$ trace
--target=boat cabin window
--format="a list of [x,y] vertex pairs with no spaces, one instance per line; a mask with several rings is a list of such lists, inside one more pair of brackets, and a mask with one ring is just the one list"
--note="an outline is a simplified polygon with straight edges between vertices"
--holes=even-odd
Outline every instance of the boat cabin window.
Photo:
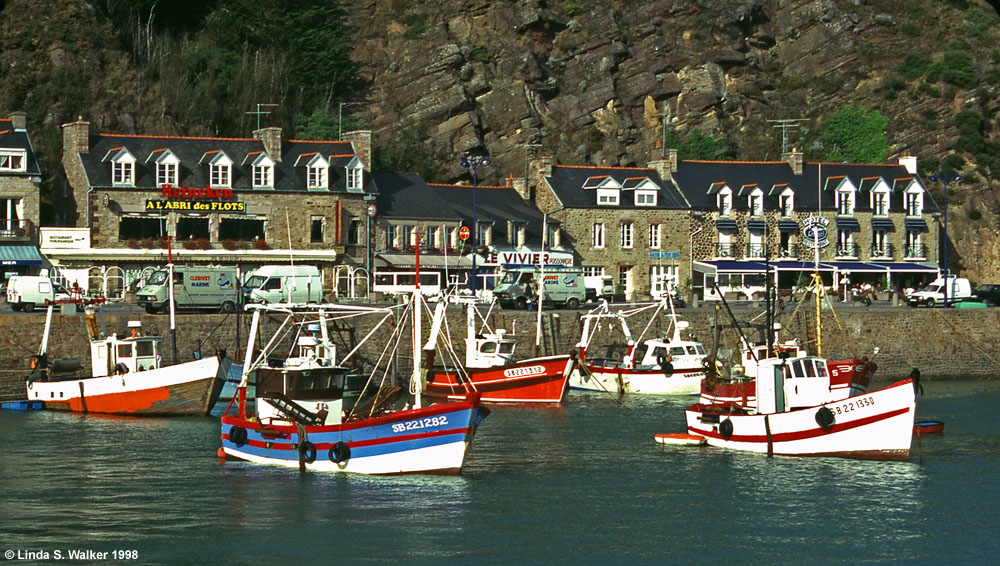
[[827,377],[827,369],[825,363],[820,360],[816,360],[816,372],[818,377]]
[[770,353],[766,347],[765,348],[761,348],[756,351],[757,359],[759,360],[766,359],[770,357]]
[[140,341],[135,343],[137,355],[140,357],[150,357],[154,355],[154,349],[152,341]]
[[694,347],[696,348],[696,352],[700,355],[706,355],[706,351],[702,344],[698,344]]
[[802,360],[798,360],[793,363],[793,370],[794,376],[798,378],[805,377],[805,374],[803,370],[802,364]]
[[807,378],[808,377],[816,377],[814,365],[814,360],[805,360],[803,364],[805,368]]
[[679,356],[684,355],[685,351],[683,346],[676,346],[670,348],[670,355],[673,356]]
[[516,343],[514,342],[504,342],[500,343],[499,354],[512,354],[514,351]]
[[131,358],[133,350],[131,344],[119,344],[117,347],[117,352],[116,357],[120,359],[123,358]]
[[497,349],[497,342],[485,342],[481,345],[480,350],[481,353],[495,353]]

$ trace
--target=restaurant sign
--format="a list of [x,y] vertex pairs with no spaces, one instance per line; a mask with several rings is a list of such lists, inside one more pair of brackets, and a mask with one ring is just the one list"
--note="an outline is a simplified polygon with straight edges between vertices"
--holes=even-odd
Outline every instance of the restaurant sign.
[[233,203],[234,193],[231,188],[194,187],[162,185],[162,199],[147,199],[145,206],[146,212],[164,212],[175,211],[243,213],[246,209],[246,203],[237,201]]

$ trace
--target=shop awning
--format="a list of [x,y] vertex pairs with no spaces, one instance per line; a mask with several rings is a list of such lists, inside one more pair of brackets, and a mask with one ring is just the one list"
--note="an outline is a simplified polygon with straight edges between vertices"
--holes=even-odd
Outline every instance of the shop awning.
[[40,266],[43,264],[43,259],[36,246],[27,245],[19,246],[12,245],[10,246],[0,246],[0,265],[9,265]]
[[850,272],[885,272],[889,269],[883,265],[863,262],[823,262],[827,265],[839,271]]
[[904,219],[904,226],[907,231],[916,232],[928,232],[929,230],[926,221],[922,219],[915,218],[913,219]]
[[[421,268],[433,269],[471,269],[472,265],[472,261],[471,256],[451,255],[427,255],[421,254],[420,259],[420,264]],[[376,255],[376,259],[391,267],[412,269],[416,265],[414,253],[404,253],[380,253]]]
[[715,275],[719,273],[742,273],[765,272],[765,266],[763,262],[750,261],[714,260],[701,260],[693,262],[693,269],[707,275]]
[[792,233],[799,233],[799,227],[797,222],[790,220],[780,220],[778,224],[779,231],[783,232]]
[[838,229],[844,231],[860,231],[860,225],[857,219],[853,218],[836,218],[836,224]]
[[737,226],[736,221],[732,219],[720,219],[716,221],[717,229],[722,230],[736,230]]
[[874,265],[884,266],[891,273],[937,273],[939,270],[938,266],[930,264],[899,262],[878,262]]
[[885,218],[872,218],[871,225],[873,229],[880,230],[893,231],[895,227],[891,219]]
[[761,220],[749,220],[747,223],[748,230],[757,231],[764,231],[766,227],[765,221]]

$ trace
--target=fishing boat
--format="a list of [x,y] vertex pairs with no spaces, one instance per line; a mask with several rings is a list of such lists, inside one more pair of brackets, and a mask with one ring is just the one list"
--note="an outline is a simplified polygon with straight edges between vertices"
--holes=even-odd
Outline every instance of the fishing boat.
[[913,431],[916,401],[911,379],[902,380],[882,389],[843,399],[833,400],[830,388],[831,382],[826,360],[812,355],[793,358],[769,358],[760,362],[761,373],[755,381],[757,408],[749,409],[733,404],[694,404],[686,410],[687,433],[704,437],[709,445],[770,455],[833,456],[861,459],[904,460],[908,458]]
[[[247,352],[255,353],[244,362],[243,378],[237,390],[235,414],[230,406],[222,417],[220,457],[316,471],[385,475],[415,473],[460,474],[477,428],[489,411],[480,405],[479,393],[471,393],[460,401],[423,405],[425,372],[419,349],[422,296],[418,288],[407,303],[408,315],[404,312],[377,360],[367,371],[367,383],[375,392],[357,406],[345,406],[344,393],[359,364],[356,356],[361,346],[398,313],[392,308],[343,305],[254,305]],[[327,321],[352,319],[364,316],[377,318],[370,332],[350,351],[340,357],[325,336]],[[403,322],[412,319],[413,363],[408,390],[389,383],[391,361],[406,333]],[[262,349],[254,348],[265,315],[282,317],[281,323]],[[252,408],[247,392],[251,373],[257,376]],[[278,355],[289,341],[295,346],[285,355]],[[319,336],[308,330],[318,328]]]
[[50,359],[47,351],[53,309],[50,305],[47,314],[44,333],[38,354],[32,357],[33,374],[26,381],[27,401],[41,402],[45,409],[91,413],[152,416],[171,415],[205,415],[210,411],[221,391],[230,362],[224,352],[179,364],[163,365],[162,337],[142,335],[140,321],[129,321],[127,333],[103,336],[98,333],[94,307],[87,307],[86,319],[90,343],[91,369],[87,372],[83,370],[78,359]]
[[[577,345],[581,369],[570,376],[570,389],[605,392],[619,395],[627,393],[641,394],[682,395],[698,393],[705,373],[706,350],[700,342],[683,338],[682,333],[690,324],[678,319],[671,300],[666,297],[659,302],[632,309],[612,312],[606,303],[582,316],[583,328],[581,341]],[[626,341],[624,354],[614,358],[600,358],[591,355],[590,349],[594,336],[605,323],[618,328]],[[659,337],[642,340],[662,312],[666,314],[671,323],[663,338]],[[633,337],[627,319],[653,309],[648,323],[637,339]]]
[[[483,403],[556,404],[563,400],[569,377],[575,366],[575,355],[557,355],[518,359],[516,355],[517,339],[503,329],[491,329],[487,323],[489,315],[481,316],[473,299],[456,297],[448,300],[465,304],[467,314],[464,364],[450,363],[431,368],[427,373],[426,393],[429,397],[460,399],[475,391],[480,394]],[[433,324],[430,344],[439,345],[440,324]],[[444,316],[445,301],[440,301],[435,312],[435,322]],[[446,354],[443,359],[456,359],[449,344],[445,343]]]

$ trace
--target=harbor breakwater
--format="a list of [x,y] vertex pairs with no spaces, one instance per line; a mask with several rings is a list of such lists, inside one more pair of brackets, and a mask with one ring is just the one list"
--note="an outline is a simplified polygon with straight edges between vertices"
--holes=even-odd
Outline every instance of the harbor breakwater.
[[[834,313],[824,308],[821,330],[822,354],[829,359],[843,359],[853,355],[873,357],[879,367],[875,380],[890,381],[908,376],[912,368],[919,368],[924,379],[992,379],[1000,376],[1000,308],[980,309],[936,309],[878,306],[840,308]],[[535,347],[537,312],[493,311],[489,318],[493,328],[503,328],[517,338],[519,356],[571,352],[580,339],[582,310],[543,311],[539,347]],[[177,360],[191,360],[197,351],[207,356],[223,350],[241,364],[251,317],[219,314],[185,314],[177,316]],[[24,379],[29,373],[30,355],[37,353],[44,329],[45,313],[27,315],[0,316],[0,401],[24,399]],[[54,315],[48,350],[50,358],[78,358],[84,368],[90,368],[89,340],[83,315]],[[728,327],[721,330],[720,347],[734,348],[737,336],[727,313],[704,304],[699,308],[679,309],[678,316],[691,324],[682,334],[694,336],[711,350],[714,339],[714,320]],[[141,320],[144,334],[162,335],[164,360],[173,361],[173,350],[168,316],[131,313],[105,315],[102,331],[124,334],[129,320]],[[799,337],[810,352],[816,353],[814,311],[805,307],[793,312],[788,308],[779,318],[783,323],[782,338]],[[361,339],[376,321],[356,319],[332,332],[335,340],[345,347],[352,339]],[[449,312],[447,324],[458,356],[464,357],[465,312],[455,308]],[[624,343],[617,326],[604,323],[592,341],[592,355],[603,356],[606,345]],[[363,353],[368,360],[377,358],[391,331],[386,327],[379,329]],[[752,318],[763,324],[762,310],[742,305],[733,311],[744,331]],[[645,312],[628,319],[633,336],[639,337],[650,317]],[[654,331],[667,329],[667,321],[662,318],[647,331],[646,338]],[[409,350],[397,353],[400,365],[409,362]],[[425,338],[430,324],[424,324]]]

